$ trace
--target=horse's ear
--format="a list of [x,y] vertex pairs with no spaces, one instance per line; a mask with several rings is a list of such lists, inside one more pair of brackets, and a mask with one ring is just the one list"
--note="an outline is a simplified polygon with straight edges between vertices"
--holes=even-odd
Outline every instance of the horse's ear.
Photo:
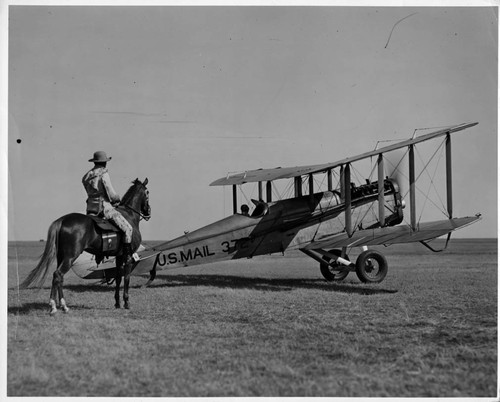
[[144,182],[143,183],[143,184],[145,187],[148,183],[148,178],[145,178]]

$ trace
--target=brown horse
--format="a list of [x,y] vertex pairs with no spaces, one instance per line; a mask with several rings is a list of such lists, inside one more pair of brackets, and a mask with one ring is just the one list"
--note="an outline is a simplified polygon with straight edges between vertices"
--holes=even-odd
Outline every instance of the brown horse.
[[[71,213],[59,218],[50,225],[44,252],[39,262],[20,286],[26,288],[33,284],[36,287],[41,287],[54,260],[57,259],[57,267],[53,275],[50,299],[50,314],[57,313],[56,300],[65,313],[69,310],[63,297],[63,277],[69,270],[76,259],[84,251],[97,255],[101,254],[102,239],[92,218],[87,215],[76,213]],[[117,209],[133,227],[132,250],[137,250],[142,240],[139,228],[139,222],[141,218],[148,220],[151,214],[149,203],[149,192],[146,187],[148,180],[147,178],[142,182],[137,178],[123,197]],[[121,245],[116,252],[116,272],[115,307],[120,309],[120,287],[122,276],[124,277],[124,288],[123,292],[124,308],[129,309],[129,297],[128,293],[131,269],[131,263],[126,264]]]

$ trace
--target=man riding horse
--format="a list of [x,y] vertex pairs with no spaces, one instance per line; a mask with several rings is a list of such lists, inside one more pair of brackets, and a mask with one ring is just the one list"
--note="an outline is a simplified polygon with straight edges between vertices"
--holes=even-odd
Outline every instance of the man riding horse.
[[[85,251],[96,256],[96,262],[103,257],[104,246],[103,235],[107,234],[106,255],[116,256],[116,269],[110,269],[115,275],[115,307],[120,309],[120,285],[123,277],[124,281],[123,292],[124,308],[130,308],[129,299],[129,289],[130,275],[133,268],[133,256],[132,252],[138,248],[142,240],[139,225],[141,219],[149,220],[151,213],[149,202],[148,179],[142,181],[136,178],[121,200],[112,187],[108,172],[105,164],[110,160],[104,152],[98,150],[90,161],[96,165],[81,179],[88,195],[87,204],[87,214],[77,213],[71,213],[64,215],[52,222],[48,230],[44,251],[36,266],[20,284],[20,288],[28,288],[31,284],[41,288],[50,270],[55,265],[49,302],[50,308],[50,314],[55,314],[59,305],[65,313],[69,310],[64,299],[63,290],[64,275],[69,271],[79,256]],[[117,239],[113,228],[103,228],[102,224],[97,222],[91,214],[103,216],[113,221],[124,234],[124,242],[121,248],[117,242],[109,239]]]
[[83,176],[82,182],[88,196],[87,201],[87,214],[90,215],[104,216],[107,220],[112,220],[116,225],[124,234],[123,252],[125,259],[125,264],[129,264],[132,260],[133,251],[131,245],[133,231],[132,227],[119,211],[114,208],[120,201],[121,199],[112,186],[110,177],[107,168],[107,162],[111,160],[104,151],[96,151],[93,156],[89,161],[94,163],[94,167]]

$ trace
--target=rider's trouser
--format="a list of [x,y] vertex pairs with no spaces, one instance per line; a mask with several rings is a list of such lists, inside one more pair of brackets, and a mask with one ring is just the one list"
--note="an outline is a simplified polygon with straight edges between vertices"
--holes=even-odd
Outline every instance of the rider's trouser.
[[103,206],[104,206],[104,211],[103,211],[105,218],[113,220],[113,221],[124,234],[124,243],[131,243],[132,239],[133,228],[125,218],[109,203],[105,202]]

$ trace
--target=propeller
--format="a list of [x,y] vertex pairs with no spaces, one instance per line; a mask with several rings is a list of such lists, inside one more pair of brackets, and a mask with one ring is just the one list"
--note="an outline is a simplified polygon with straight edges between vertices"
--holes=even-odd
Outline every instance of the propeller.
[[408,189],[409,174],[409,170],[407,161],[408,159],[407,152],[403,149],[398,149],[384,154],[385,166],[385,171],[388,172],[387,176],[398,184],[400,191],[401,195],[404,196]]

